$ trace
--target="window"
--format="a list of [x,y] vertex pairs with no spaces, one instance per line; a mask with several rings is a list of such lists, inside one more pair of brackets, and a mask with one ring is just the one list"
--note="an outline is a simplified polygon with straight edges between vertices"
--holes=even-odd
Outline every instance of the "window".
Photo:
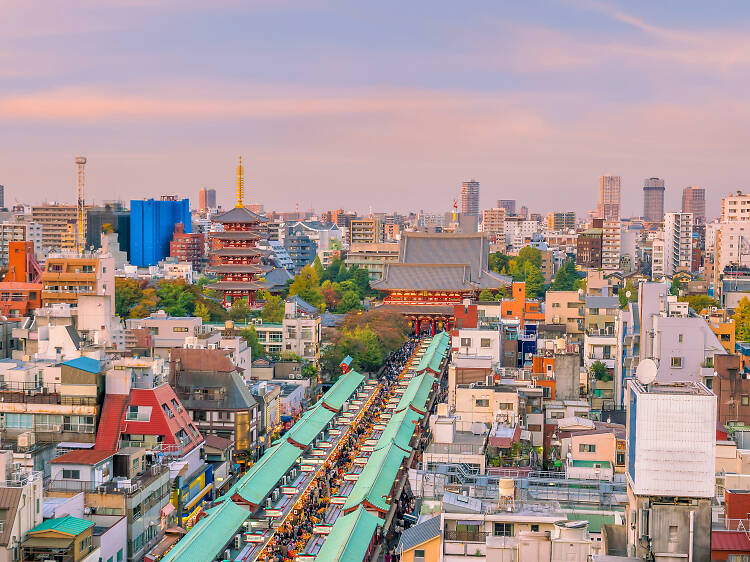
[[490,338],[481,338],[480,342],[480,346],[483,348],[488,348],[491,346],[491,342]]
[[741,398],[741,405],[746,406],[750,404],[750,396],[746,395],[742,395]]
[[596,452],[596,446],[593,444],[579,444],[579,452],[585,452],[592,453]]
[[557,302],[553,302],[552,304],[552,308],[559,308],[561,307],[561,303]]
[[119,549],[117,553],[117,562],[122,562],[123,560],[123,549]]
[[616,464],[619,465],[624,465],[625,463],[625,453],[623,452],[617,452],[616,455]]
[[64,469],[63,470],[63,479],[71,479],[80,480],[80,470]]
[[513,408],[513,404],[511,403],[498,403],[498,409],[503,410],[512,410]]
[[425,562],[425,550],[423,549],[415,549],[414,552],[414,562]]
[[682,357],[671,357],[671,367],[674,368],[682,368]]
[[489,407],[489,400],[487,399],[475,399],[475,406],[478,407]]
[[471,345],[471,338],[461,338],[461,347],[470,347]]
[[537,524],[533,524],[529,527],[531,527],[531,532],[539,532],[539,525]]
[[514,536],[513,529],[513,524],[509,523],[503,523],[495,522],[493,525],[493,536],[499,536],[510,537]]
[[589,314],[592,315],[598,315],[599,313],[599,309],[597,308],[590,308],[589,310]]
[[162,404],[161,406],[163,411],[169,418],[173,418],[174,416],[174,412],[169,408],[167,404]]
[[678,334],[678,341],[679,343],[683,343],[683,334]]
[[528,430],[532,432],[538,432],[542,430],[540,424],[529,424],[528,426]]
[[188,332],[188,328],[186,327],[173,327],[172,330],[174,332]]

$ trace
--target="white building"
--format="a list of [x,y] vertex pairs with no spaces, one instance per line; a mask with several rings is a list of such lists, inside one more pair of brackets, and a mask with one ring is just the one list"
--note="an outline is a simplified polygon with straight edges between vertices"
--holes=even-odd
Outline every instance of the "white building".
[[663,232],[659,232],[652,242],[652,262],[651,266],[652,272],[652,280],[660,280],[664,278],[666,274],[665,263],[665,245],[664,234]]
[[738,190],[735,195],[731,195],[727,196],[722,199],[721,222],[745,221],[750,219],[750,195],[744,194]]
[[602,268],[606,271],[614,271],[619,270],[621,253],[621,233],[622,227],[620,221],[605,221],[603,224],[602,237]]
[[4,222],[0,224],[0,267],[8,267],[9,243],[13,241],[32,241],[34,244],[35,253],[39,254],[42,250],[42,228],[40,224],[33,222],[26,223]]
[[671,212],[664,215],[664,275],[671,276],[678,271],[691,271],[692,261],[692,250],[693,218],[692,213],[683,213]]

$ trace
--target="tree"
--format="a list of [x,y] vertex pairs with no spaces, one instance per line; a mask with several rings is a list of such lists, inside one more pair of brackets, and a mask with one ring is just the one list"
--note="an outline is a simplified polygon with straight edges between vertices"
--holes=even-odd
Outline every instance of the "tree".
[[680,301],[687,302],[692,309],[699,314],[702,310],[720,306],[716,300],[706,295],[688,295],[679,298]]
[[261,313],[261,317],[264,322],[270,322],[279,323],[283,321],[285,308],[284,301],[278,296],[269,294],[263,307]]
[[322,278],[325,271],[323,267],[319,256],[317,254],[312,264],[312,266],[315,270],[318,275],[319,278]]
[[360,298],[357,292],[353,290],[346,290],[342,295],[341,300],[335,312],[341,313],[345,313],[349,312],[353,310],[358,310],[362,308]]
[[480,301],[490,301],[494,300],[494,298],[491,291],[487,289],[483,289],[479,294],[478,299]]
[[314,363],[308,362],[303,366],[301,371],[303,376],[309,379],[316,378],[319,373],[319,369]]
[[157,310],[158,300],[157,291],[152,288],[142,290],[142,298],[135,307],[130,310],[129,315],[132,318],[143,318],[148,316],[153,312]]
[[499,252],[489,254],[489,260],[488,265],[490,270],[500,273],[507,267],[510,260],[510,256],[503,254]]
[[[637,288],[633,285],[631,281],[627,281],[624,287],[620,288],[618,291],[618,296],[620,308],[627,311],[630,302],[636,302],[638,297],[638,292]],[[628,293],[631,295],[628,298]]]
[[576,283],[578,279],[578,275],[576,269],[574,260],[567,260],[560,268],[556,274],[552,284],[550,285],[549,290],[554,291],[567,291],[576,290]]
[[314,268],[310,266],[305,266],[295,278],[290,286],[289,291],[289,295],[297,295],[302,299],[321,310],[325,310],[325,301],[320,286],[320,278]]
[[350,274],[352,274],[352,279],[357,289],[360,298],[364,298],[370,291],[370,280],[368,270],[365,268],[360,268],[354,265],[350,270]]
[[142,289],[138,281],[129,278],[115,277],[115,304],[116,314],[125,319],[130,315],[130,311],[142,300],[143,294]]
[[750,341],[750,301],[747,297],[743,297],[740,301],[735,309],[735,312],[733,316],[735,323],[736,340],[742,342]]
[[544,280],[538,267],[534,266],[533,264],[527,263],[526,270],[526,294],[534,298],[538,298],[544,296]]
[[202,318],[203,322],[210,322],[211,316],[208,308],[203,302],[199,302],[195,304],[194,312],[194,316]]
[[244,338],[251,350],[251,354],[253,359],[266,356],[265,348],[259,341],[255,327],[251,325],[240,332],[240,335]]
[[681,295],[680,294],[680,290],[682,289],[682,284],[679,279],[680,278],[675,277],[672,281],[671,286],[669,291],[670,295],[677,296]]
[[602,361],[597,360],[590,366],[589,373],[597,380],[603,382],[608,382],[612,380],[612,376],[609,371],[606,365]]
[[181,317],[193,315],[195,304],[195,296],[191,290],[189,285],[183,280],[165,280],[159,281],[156,285],[156,290],[159,301],[158,306],[171,316],[177,316]]
[[537,269],[541,268],[542,262],[542,255],[540,250],[531,246],[524,246],[520,251],[516,260],[522,265],[528,262],[535,266]]
[[229,314],[230,318],[236,322],[242,321],[246,322],[251,313],[251,310],[244,298],[240,298],[233,301],[230,309]]

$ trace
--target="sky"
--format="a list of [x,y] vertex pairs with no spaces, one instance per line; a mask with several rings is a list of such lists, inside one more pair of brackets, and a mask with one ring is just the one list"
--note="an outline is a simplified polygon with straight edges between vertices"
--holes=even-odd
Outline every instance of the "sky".
[[717,215],[721,197],[745,186],[750,120],[750,3],[722,1],[607,2],[598,0],[381,2],[262,0],[69,0],[65,2],[0,0],[0,184],[5,184],[6,202],[75,201],[74,156],[87,155],[87,200],[97,201],[177,194],[195,202],[201,186],[216,188],[219,204],[233,204],[236,158],[243,155],[247,200],[273,210],[346,208],[362,211],[449,211],[464,179],[481,181],[481,208],[493,207],[497,199],[515,199],[535,212],[572,209],[582,214],[596,206],[598,175],[615,174],[623,177],[623,215],[642,214],[642,179],[661,176],[667,183],[665,210],[679,210],[682,187],[692,184],[706,187],[708,215]]

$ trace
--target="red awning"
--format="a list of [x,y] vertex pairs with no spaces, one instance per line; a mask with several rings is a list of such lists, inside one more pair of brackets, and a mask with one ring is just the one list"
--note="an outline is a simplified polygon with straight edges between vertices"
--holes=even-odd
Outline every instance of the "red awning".
[[727,551],[731,551],[745,553],[750,553],[750,539],[745,531],[723,531],[713,531],[711,537],[711,546],[712,550]]

